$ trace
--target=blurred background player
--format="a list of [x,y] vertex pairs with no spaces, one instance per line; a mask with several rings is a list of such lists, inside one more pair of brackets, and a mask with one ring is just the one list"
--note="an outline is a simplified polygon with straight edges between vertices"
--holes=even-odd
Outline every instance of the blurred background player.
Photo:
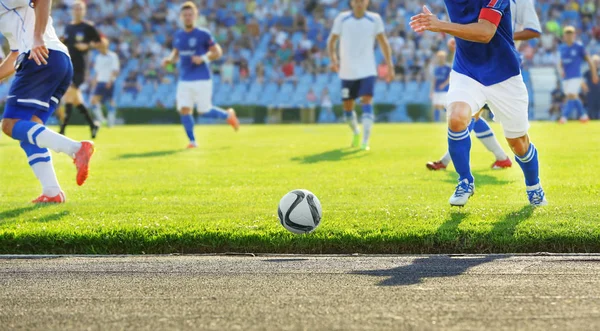
[[[513,32],[513,40],[518,44],[519,41],[532,39],[540,37],[541,33],[541,25],[532,0],[510,0],[510,7]],[[489,151],[494,154],[496,160],[491,166],[492,169],[504,169],[512,166],[512,162],[499,143],[493,131],[485,119],[480,115],[484,109],[490,109],[486,106],[475,115],[472,129],[476,136]],[[426,165],[429,170],[440,170],[445,169],[452,160],[448,151],[439,161],[428,162]],[[453,37],[448,43],[449,52],[454,54],[455,46],[455,41]],[[493,116],[492,111],[489,115]]]
[[[589,115],[591,119],[596,120],[600,119],[600,84],[598,81],[594,82],[593,79],[592,70],[590,69],[584,73],[584,80],[582,84],[582,89],[585,95],[586,103]],[[600,55],[593,55],[592,60],[595,66],[596,72],[596,76],[600,75]]]
[[202,116],[211,118],[224,119],[237,131],[240,127],[235,111],[231,108],[224,110],[212,105],[212,94],[213,86],[209,63],[220,58],[223,52],[220,46],[216,43],[208,30],[195,27],[199,11],[193,2],[187,1],[180,8],[180,18],[184,28],[177,31],[174,37],[173,49],[169,57],[163,60],[163,66],[176,62],[179,56],[179,79],[176,98],[177,108],[181,116],[181,120],[190,141],[188,148],[194,148],[198,146],[194,135],[194,122],[193,111],[195,106]]
[[5,108],[1,131],[19,142],[27,157],[29,164],[42,186],[42,194],[32,203],[63,203],[66,199],[56,177],[49,148],[58,153],[62,152],[73,158],[77,169],[76,181],[78,185],[82,185],[88,177],[89,161],[94,151],[93,142],[77,142],[50,130],[43,125],[53,113],[71,81],[73,71],[67,48],[56,35],[50,15],[52,0],[37,0],[33,10],[29,0],[14,0],[0,7],[0,33],[7,38],[11,49],[11,54],[0,66],[0,81],[16,72]]
[[[457,52],[450,78],[450,89],[447,96],[448,112],[448,148],[456,170],[459,175],[458,185],[449,200],[450,206],[464,206],[474,193],[474,179],[470,166],[470,153],[471,149],[470,126],[473,114],[480,111],[484,104],[489,104],[503,127],[506,140],[515,154],[515,158],[524,173],[527,197],[532,206],[543,206],[547,204],[544,192],[540,184],[538,154],[528,135],[529,124],[528,115],[529,100],[527,90],[521,74],[519,55],[514,47],[511,17],[510,0],[479,0],[466,3],[445,0],[450,22],[441,21],[424,6],[422,13],[411,17],[410,27],[417,33],[427,31],[447,33],[456,37]],[[465,10],[465,6],[470,6],[470,10]]]
[[[385,59],[387,70],[387,81],[389,82],[394,79],[395,75],[390,46],[384,31],[384,24],[379,14],[367,10],[370,0],[351,0],[350,5],[353,10],[341,13],[335,18],[327,46],[332,70],[338,73],[342,83],[342,96],[345,118],[354,133],[352,147],[359,147],[360,139],[360,131],[358,125],[357,116],[354,110],[356,98],[360,97],[362,107],[363,139],[360,147],[364,150],[369,150],[369,140],[374,120],[374,114],[372,102],[377,74],[374,45],[377,40]],[[338,61],[337,43],[339,39],[340,45],[339,59]]]
[[448,65],[447,58],[448,54],[444,51],[439,50],[436,54],[436,64],[433,68],[431,83],[431,97],[433,108],[433,116],[434,122],[439,122],[443,111],[444,111],[446,102],[446,95],[449,88],[449,76],[452,68]]
[[64,97],[65,105],[65,115],[60,130],[60,134],[65,134],[65,129],[69,122],[74,106],[79,110],[86,120],[90,128],[92,138],[96,137],[99,127],[94,121],[90,113],[84,104],[83,97],[79,87],[85,82],[87,71],[87,58],[89,50],[94,47],[96,43],[100,42],[100,35],[96,28],[89,22],[84,20],[86,13],[86,4],[82,1],[75,1],[72,6],[72,12],[73,20],[70,24],[66,26],[63,41],[67,45],[71,58],[74,70],[72,83]]
[[99,52],[95,59],[94,66],[94,70],[96,74],[94,94],[92,98],[91,102],[96,118],[103,122],[105,121],[102,108],[103,106],[107,108],[108,122],[108,126],[111,127],[115,124],[116,114],[114,95],[114,83],[118,77],[120,70],[120,64],[118,55],[109,49],[109,43],[108,39],[103,37],[97,47]]
[[576,41],[576,35],[574,26],[566,26],[563,30],[563,39],[564,43],[559,46],[560,59],[558,65],[559,72],[563,80],[563,90],[566,95],[566,102],[564,103],[563,110],[559,123],[566,123],[574,108],[581,122],[585,122],[589,120],[587,113],[579,97],[579,93],[582,83],[582,75],[581,68],[583,60],[587,62],[589,66],[591,74],[591,80],[594,84],[598,83],[598,77],[595,65],[587,53],[584,47],[581,43]]

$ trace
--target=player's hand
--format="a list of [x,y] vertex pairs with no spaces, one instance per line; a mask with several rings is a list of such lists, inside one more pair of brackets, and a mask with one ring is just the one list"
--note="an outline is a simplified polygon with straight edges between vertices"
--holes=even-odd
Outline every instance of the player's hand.
[[330,66],[331,71],[335,73],[338,73],[339,71],[339,65],[337,60],[332,60]]
[[192,63],[193,63],[197,65],[200,65],[205,62],[204,61],[202,57],[203,56],[193,56],[191,57]]
[[88,44],[79,42],[74,45],[76,49],[83,52],[83,51],[87,51],[89,49],[89,45]]
[[388,67],[388,71],[386,77],[386,82],[388,83],[392,82],[395,78],[396,77],[395,70],[394,66],[388,64],[387,67]]
[[106,84],[106,88],[110,89],[113,83],[112,81],[108,81]]
[[31,49],[30,54],[28,59],[32,59],[36,62],[37,66],[42,64],[47,65],[47,61],[46,60],[49,56],[49,52],[44,42],[42,37],[34,37],[34,41]]
[[173,63],[172,62],[169,58],[165,58],[162,60],[162,64],[161,62],[162,67],[165,67]]
[[599,80],[599,79],[598,75],[592,75],[592,81],[594,84],[598,84]]
[[426,6],[423,6],[423,13],[418,14],[412,17],[409,23],[412,29],[416,32],[422,32],[426,31],[439,32],[441,31],[439,19],[434,15],[430,11]]

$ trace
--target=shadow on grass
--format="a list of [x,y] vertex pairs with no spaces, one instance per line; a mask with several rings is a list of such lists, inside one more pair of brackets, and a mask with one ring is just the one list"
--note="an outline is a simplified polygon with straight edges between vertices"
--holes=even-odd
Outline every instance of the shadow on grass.
[[[513,182],[511,181],[502,179],[498,179],[497,177],[490,175],[485,172],[477,171],[473,171],[473,176],[475,179],[475,185],[505,185]],[[448,183],[457,184],[458,182],[458,174],[453,171],[448,171],[445,173],[449,176],[443,181]],[[500,170],[494,170],[497,171],[502,171]]]
[[[389,269],[356,271],[351,274],[387,277],[378,283],[379,286],[394,286],[411,285],[420,283],[426,278],[454,277],[462,274],[473,267],[507,257],[504,255],[488,255],[484,256],[462,257],[440,256],[431,256],[413,259],[409,264]],[[519,223],[526,220],[532,216],[534,208],[530,206],[526,206],[517,211],[506,214],[496,223],[488,234],[488,240],[493,241],[507,239],[513,236]],[[435,244],[442,246],[446,244],[465,246],[464,241],[468,239],[461,234],[458,227],[463,220],[467,217],[469,213],[457,212],[451,212],[449,219],[439,226],[436,232],[433,236]]]
[[25,207],[17,208],[0,212],[0,222],[1,222],[8,219],[15,218],[25,213],[35,210],[41,209],[46,207],[50,205],[48,204],[32,204],[32,205]]
[[7,219],[0,219],[0,228],[8,226],[13,224],[20,223],[46,223],[60,220],[66,216],[67,216],[71,213],[68,210],[49,214],[40,217],[32,218],[23,221],[19,221],[15,219],[15,217]]
[[118,156],[117,159],[124,159],[145,158],[159,157],[166,156],[176,154],[181,152],[185,150],[182,149],[177,149],[179,150],[172,150],[154,151],[143,153],[133,153],[123,154]]
[[366,156],[366,153],[358,154],[362,150],[351,148],[343,148],[339,149],[336,149],[316,154],[302,156],[300,157],[294,157],[290,160],[305,164],[311,164],[321,162],[330,162],[347,160],[360,158]]

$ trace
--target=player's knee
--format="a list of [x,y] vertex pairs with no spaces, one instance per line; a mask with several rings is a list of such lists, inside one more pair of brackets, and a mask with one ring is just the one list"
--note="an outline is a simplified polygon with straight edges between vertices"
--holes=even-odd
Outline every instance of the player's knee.
[[528,135],[524,135],[524,136],[516,138],[507,138],[507,141],[510,147],[514,154],[518,156],[522,156],[526,154],[528,152],[530,143]]
[[362,96],[361,99],[361,104],[365,105],[366,104],[371,104],[372,102],[372,96]]
[[179,112],[180,112],[181,115],[190,115],[192,113],[192,109],[188,107],[182,107]]
[[2,132],[8,136],[11,136],[12,138],[12,130],[17,120],[11,119],[3,119],[2,122]]

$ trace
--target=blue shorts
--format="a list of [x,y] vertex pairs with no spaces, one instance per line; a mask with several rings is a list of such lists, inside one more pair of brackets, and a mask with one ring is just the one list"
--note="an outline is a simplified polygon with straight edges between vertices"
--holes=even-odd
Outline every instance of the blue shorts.
[[376,78],[377,77],[373,76],[368,77],[356,80],[342,80],[342,100],[354,100],[359,97],[366,96],[373,96],[375,86]]
[[15,78],[9,90],[6,106],[4,114],[4,118],[12,118],[29,120],[33,116],[38,116],[43,120],[49,118],[71,83],[73,70],[70,58],[65,54],[59,51],[53,50],[49,50],[48,65],[38,65],[32,60],[27,59],[26,53],[16,73]]
[[112,100],[113,99],[114,89],[114,83],[113,85],[112,83],[110,87],[106,87],[107,83],[102,82],[98,82],[96,86],[94,93],[94,96],[100,96],[101,102],[104,103]]

